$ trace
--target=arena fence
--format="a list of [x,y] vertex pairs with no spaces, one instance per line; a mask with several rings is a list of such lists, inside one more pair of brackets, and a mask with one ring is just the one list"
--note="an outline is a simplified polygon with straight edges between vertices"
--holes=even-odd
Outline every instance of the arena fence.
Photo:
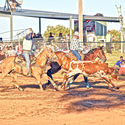
[[[62,50],[62,51],[66,51],[70,49],[70,39],[66,37],[66,38],[61,39],[58,37],[57,37],[52,40],[51,41],[47,39],[41,38],[35,38],[33,39],[35,47],[37,48],[35,49],[40,49],[42,46],[47,45],[54,45],[55,47],[54,46],[55,51]],[[111,53],[113,51],[119,51],[120,53],[121,49],[122,46],[125,54],[125,41],[105,42],[99,41],[101,42],[87,42],[83,43],[85,44],[91,49],[101,46],[104,46],[104,49],[109,53]],[[13,42],[5,41],[4,40],[4,44],[13,45],[17,44],[21,44],[23,43],[18,41],[20,40],[14,40]],[[81,44],[83,44],[82,42]]]

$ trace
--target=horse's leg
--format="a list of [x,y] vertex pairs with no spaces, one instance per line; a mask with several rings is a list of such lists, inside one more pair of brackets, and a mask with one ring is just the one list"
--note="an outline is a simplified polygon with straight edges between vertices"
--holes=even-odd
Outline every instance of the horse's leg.
[[74,79],[72,79],[68,82],[67,87],[71,88],[70,87],[70,86],[77,78],[80,74],[79,72],[78,74],[77,74],[72,78]]
[[39,86],[41,91],[43,91],[44,90],[42,85],[40,75],[38,75],[37,77],[36,75],[37,82],[38,80],[38,84]]
[[[38,81],[38,85],[39,85],[41,91],[45,90],[43,89],[42,83],[41,83],[41,73],[39,72],[39,70],[41,70],[41,69],[39,69],[34,72],[34,69],[32,68],[33,75],[36,79]],[[36,67],[37,68],[37,67]],[[38,72],[37,72],[38,71]]]
[[53,86],[56,91],[58,91],[58,87],[54,81],[55,80],[52,80],[49,76],[48,78],[49,80],[47,81],[51,81],[50,82]]
[[111,89],[110,83],[114,89],[115,88],[116,88],[114,84],[113,84],[109,78],[103,77],[103,78],[110,89]]
[[23,91],[23,87],[22,89],[17,83],[17,75],[15,73],[11,73],[10,75],[12,78],[12,82],[13,82],[15,87],[19,89],[21,91]]
[[65,83],[65,89],[68,89],[66,90],[70,89],[70,85],[72,84],[68,84],[72,81],[73,81],[73,79],[74,75],[73,77],[69,78],[68,77]]
[[64,76],[63,82],[61,86],[62,89],[63,87],[64,91],[66,87],[66,83],[68,79],[67,80],[68,76],[66,73]]
[[37,81],[41,91],[43,91],[44,90],[41,82],[41,76],[43,73],[44,68],[37,66],[33,65],[31,68],[32,72],[32,74],[35,78]]
[[[68,82],[67,87],[71,88],[70,87],[70,86],[76,79],[80,74],[81,73],[77,74],[76,74],[73,79],[72,79]],[[88,78],[87,77],[83,75],[84,77],[86,88],[90,88],[90,83],[89,85]]]
[[[67,89],[69,89],[71,87],[68,85],[69,84],[69,81],[73,81],[74,78],[74,75],[76,75],[76,73],[75,70],[72,71],[70,71],[65,74],[64,77],[62,85],[61,85],[61,88],[64,88],[64,91],[66,89],[66,85],[67,85]],[[80,73],[79,74],[77,73],[78,76]],[[73,77],[73,80],[72,77]],[[71,78],[71,79],[70,78]],[[70,80],[69,79],[70,79]]]

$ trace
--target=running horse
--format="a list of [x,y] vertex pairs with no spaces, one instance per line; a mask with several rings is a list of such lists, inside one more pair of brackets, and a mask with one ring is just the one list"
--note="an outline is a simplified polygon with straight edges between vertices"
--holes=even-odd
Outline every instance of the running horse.
[[6,57],[5,53],[7,50],[8,49],[4,46],[1,51],[1,48],[0,51],[0,74],[2,72],[1,69],[2,62]]
[[108,67],[108,64],[104,62],[94,61],[72,61],[71,63],[70,61],[69,69],[65,75],[64,77],[62,87],[63,85],[65,90],[65,88],[67,83],[69,78],[70,78],[76,74],[80,73],[81,74],[82,74],[87,77],[89,77],[91,75],[102,78],[104,80],[105,80],[106,83],[110,89],[114,88],[118,89],[118,87],[114,87],[116,86],[112,83],[111,79],[109,79],[108,75],[111,75],[112,78],[116,78],[117,80],[117,77],[114,71],[114,68],[110,67]]
[[[65,70],[65,71],[69,70],[69,66],[71,61],[76,60],[78,59],[70,52],[71,53],[66,53],[62,51],[58,51],[56,52],[55,53],[56,57],[57,55],[58,60],[55,62],[51,62],[50,64],[51,68],[49,69],[47,73],[48,77],[49,81],[48,79],[48,84],[53,83],[51,84],[55,84],[54,80],[52,76],[52,74],[54,74],[58,72],[60,69],[61,71],[61,68]],[[81,60],[88,61],[93,61],[98,58],[103,61],[106,61],[106,57],[103,50],[103,49],[102,45],[101,47],[95,48],[91,50],[86,54],[85,55],[81,53],[80,52],[81,58]],[[84,77],[86,85],[89,84],[88,81],[87,77]],[[77,74],[71,82],[70,80],[70,84],[76,79],[79,74]]]
[[[46,67],[45,68],[48,59],[50,59],[51,61],[51,59],[56,57],[55,54],[49,46],[47,46],[43,47],[43,48],[36,58],[36,63],[32,65],[31,66],[32,76],[35,77],[39,85],[41,90],[43,90],[43,87],[41,81],[41,77]],[[3,79],[9,72],[11,74],[9,75],[13,78],[12,82],[14,82],[14,84],[19,90],[23,90],[17,83],[17,79],[18,81],[16,73],[21,73],[19,74],[27,75],[27,73],[26,66],[21,63],[18,63],[14,60],[16,60],[16,57],[12,56],[10,56],[3,60],[2,64],[1,68],[2,66],[2,73],[1,75]]]

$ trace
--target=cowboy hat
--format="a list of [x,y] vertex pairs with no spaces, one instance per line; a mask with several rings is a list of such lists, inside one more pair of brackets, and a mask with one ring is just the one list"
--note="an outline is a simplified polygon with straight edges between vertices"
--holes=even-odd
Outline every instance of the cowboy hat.
[[79,34],[76,30],[74,33],[75,36],[79,36]]

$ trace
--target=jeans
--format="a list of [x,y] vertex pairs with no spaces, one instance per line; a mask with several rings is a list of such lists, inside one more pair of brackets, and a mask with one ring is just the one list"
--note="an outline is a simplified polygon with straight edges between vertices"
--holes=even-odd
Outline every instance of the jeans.
[[[53,80],[52,74],[54,74],[58,72],[60,69],[61,71],[61,66],[56,62],[51,62],[50,64],[51,68],[47,71],[47,75]],[[51,84],[50,80],[48,80],[48,84],[47,85]]]
[[26,62],[27,73],[29,73],[30,69],[30,51],[23,51],[23,54],[25,58]]
[[76,56],[77,60],[81,60],[81,57],[78,51],[79,50],[71,50],[74,55]]

